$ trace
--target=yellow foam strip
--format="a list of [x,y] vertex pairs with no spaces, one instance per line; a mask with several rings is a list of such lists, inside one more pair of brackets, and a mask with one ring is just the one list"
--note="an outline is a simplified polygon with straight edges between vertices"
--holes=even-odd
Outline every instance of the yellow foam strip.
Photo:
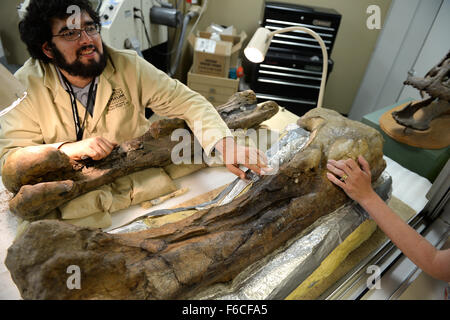
[[320,283],[323,280],[333,273],[352,251],[356,249],[374,233],[377,227],[376,223],[372,220],[366,220],[359,226],[340,244],[323,260],[319,267],[292,292],[286,298],[286,300],[301,300],[309,290]]

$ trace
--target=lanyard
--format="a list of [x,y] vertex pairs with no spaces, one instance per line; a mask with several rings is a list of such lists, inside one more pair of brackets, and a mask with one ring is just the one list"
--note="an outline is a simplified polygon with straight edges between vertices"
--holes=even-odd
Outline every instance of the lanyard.
[[73,115],[76,131],[77,141],[83,140],[82,139],[88,111],[93,106],[96,93],[97,89],[97,84],[95,84],[95,79],[93,79],[90,85],[89,90],[86,108],[85,107],[85,112],[82,125],[80,123],[78,111],[75,94],[74,95],[73,89],[71,85],[62,73],[61,75],[65,83],[69,93],[71,102]]

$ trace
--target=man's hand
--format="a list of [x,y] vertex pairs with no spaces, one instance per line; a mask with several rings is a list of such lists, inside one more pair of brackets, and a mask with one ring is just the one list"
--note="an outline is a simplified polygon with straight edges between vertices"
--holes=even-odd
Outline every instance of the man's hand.
[[243,180],[246,180],[245,172],[238,168],[240,164],[255,172],[260,175],[270,172],[272,169],[267,165],[268,161],[264,153],[255,148],[238,145],[232,137],[226,137],[219,141],[215,146],[215,147],[221,154],[225,165],[228,170],[238,176]]
[[81,160],[89,157],[95,160],[99,160],[104,158],[110,154],[116,144],[102,137],[94,137],[83,140],[71,143],[66,143],[62,145],[59,149],[72,159],[75,160]]

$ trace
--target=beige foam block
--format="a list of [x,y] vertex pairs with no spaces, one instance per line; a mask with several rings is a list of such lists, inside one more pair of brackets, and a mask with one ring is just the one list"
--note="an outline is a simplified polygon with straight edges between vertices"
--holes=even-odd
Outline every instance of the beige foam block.
[[172,180],[162,168],[152,168],[144,170],[129,175],[132,180],[133,186],[131,197],[131,205],[142,203],[141,202],[154,199],[161,196],[172,192],[176,190],[177,188],[175,184]]
[[76,219],[70,219],[64,221],[66,222],[80,227],[99,228],[106,228],[110,226],[111,224],[111,216],[109,212],[98,212],[96,213],[82,218]]
[[86,217],[99,212],[108,211],[112,203],[113,199],[111,192],[111,188],[107,185],[105,185],[98,189],[87,193],[80,196],[59,207],[61,213],[61,217],[63,220],[70,219],[76,219]]
[[163,168],[167,172],[171,179],[177,179],[188,175],[201,169],[206,167],[206,164],[202,163],[200,164],[182,164],[174,165],[176,164],[171,164]]
[[337,247],[325,258],[317,269],[304,281],[294,291],[289,294],[286,300],[298,300],[303,298],[311,288],[319,284],[337,269],[350,253],[357,248],[373,234],[377,227],[376,223],[372,220],[366,220],[356,229]]
[[109,210],[112,213],[122,209],[128,208],[131,204],[132,183],[132,179],[128,176],[124,176],[115,180],[111,185],[111,188],[113,196],[113,201]]

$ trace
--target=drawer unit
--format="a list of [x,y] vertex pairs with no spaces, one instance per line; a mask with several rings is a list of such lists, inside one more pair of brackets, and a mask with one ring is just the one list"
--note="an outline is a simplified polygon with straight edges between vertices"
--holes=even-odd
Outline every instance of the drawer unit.
[[[263,26],[271,31],[275,31],[282,28],[297,26],[307,27],[320,35],[326,46],[328,54],[331,55],[340,23],[341,19],[341,15],[336,11],[332,9],[313,7],[273,2],[266,2],[264,13]],[[321,48],[315,39],[304,31],[296,30],[296,31],[275,35],[271,43],[270,49],[285,52],[296,52],[302,54],[316,54],[321,56]]]
[[[309,57],[270,51],[269,50],[264,61],[252,69],[247,67],[246,72],[253,73],[251,77],[252,78],[251,87],[260,97],[278,97],[272,99],[295,114],[300,115],[312,108],[316,107],[318,97],[320,89],[322,70],[322,59],[315,56]],[[328,59],[328,76],[333,68],[333,59]]]
[[[264,61],[256,65],[250,63],[244,58],[244,65],[246,76],[246,81],[250,83],[250,87],[261,101],[270,97],[282,106],[287,108],[292,112],[300,116],[310,109],[316,107],[320,88],[323,63],[322,54],[320,46],[312,36],[302,31],[296,31],[287,33],[278,34],[273,37]],[[328,52],[328,71],[327,80],[334,64],[331,55],[341,19],[341,15],[333,9],[321,8],[274,2],[265,2],[263,26],[272,31],[291,26],[301,26],[309,28],[318,33],[324,41]]]
[[[275,93],[289,97],[294,97],[314,100],[318,97],[321,81],[323,60],[315,56],[311,57],[300,56],[293,54],[287,54],[269,51],[266,56],[265,60],[258,67],[255,76],[254,90],[261,93]],[[329,59],[328,73],[330,73],[333,67],[333,61]]]

